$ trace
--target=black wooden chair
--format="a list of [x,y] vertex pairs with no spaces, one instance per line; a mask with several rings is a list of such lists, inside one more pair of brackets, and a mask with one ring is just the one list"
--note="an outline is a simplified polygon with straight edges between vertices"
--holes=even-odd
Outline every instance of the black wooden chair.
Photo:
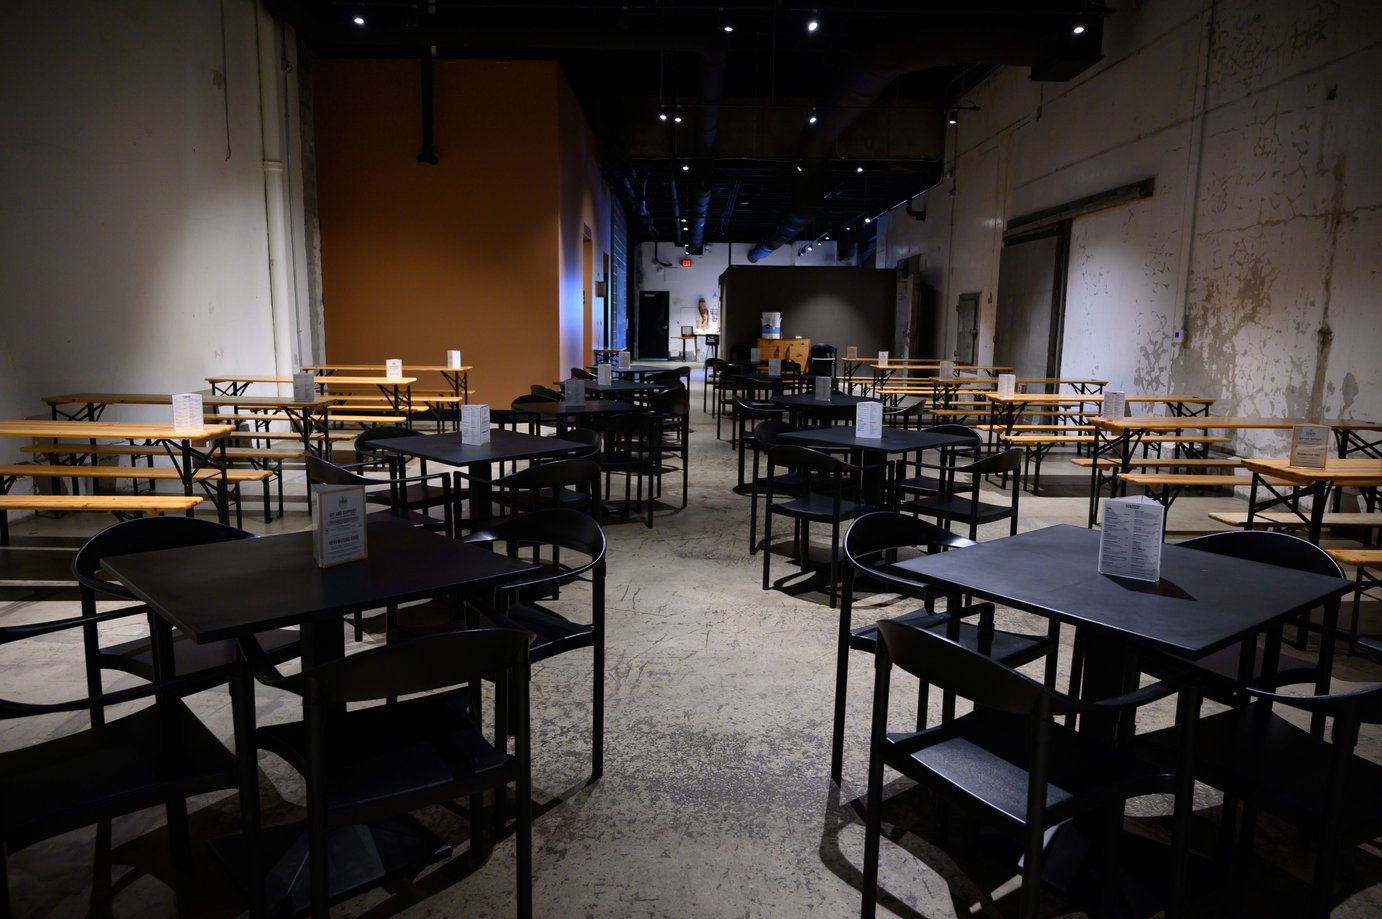
[[[102,566],[105,557],[252,538],[253,534],[205,519],[167,516],[138,518],[114,524],[89,538],[78,551],[72,562],[72,573],[79,586],[88,692],[93,698],[103,693],[101,670],[116,670],[150,681],[155,679],[152,637],[145,636],[102,647],[98,630],[97,599],[113,598],[135,604],[119,610],[126,615],[143,614],[149,618],[155,614],[122,584],[103,573]],[[198,691],[227,681],[239,663],[239,654],[233,641],[196,644],[174,628],[171,641],[175,675],[187,678],[188,691]],[[260,636],[266,652],[276,663],[299,656],[298,631],[279,628]],[[102,724],[105,710],[98,706],[90,708],[94,725]]]
[[584,368],[578,367],[572,367],[570,370],[570,379],[574,379],[588,381],[593,381],[597,379],[597,375]]
[[[900,496],[920,497],[933,496],[945,489],[952,495],[977,488],[977,480],[967,476],[957,479],[955,472],[960,465],[983,457],[982,436],[972,428],[961,424],[948,423],[926,427],[927,432],[965,438],[964,443],[908,454],[898,462],[895,477],[895,488]],[[931,451],[935,457],[935,463],[924,464],[915,457]]]
[[755,427],[750,441],[753,457],[749,484],[750,488],[749,549],[751,555],[759,552],[760,544],[757,535],[760,496],[770,500],[774,496],[796,497],[805,492],[809,479],[805,474],[795,471],[783,472],[770,480],[766,475],[760,475],[763,456],[767,449],[777,445],[782,434],[800,430],[797,425],[781,420],[762,421]]
[[839,582],[840,531],[846,521],[877,508],[860,498],[861,477],[873,467],[859,466],[817,450],[797,445],[780,444],[767,449],[767,478],[774,481],[779,469],[801,475],[810,484],[801,494],[776,501],[769,499],[765,509],[762,589],[771,589],[770,564],[772,553],[772,525],[774,516],[784,516],[795,523],[794,547],[800,568],[809,569],[809,525],[813,522],[830,524],[829,606],[835,608]]
[[[69,831],[155,806],[165,806],[172,866],[181,875],[191,870],[186,798],[237,786],[237,761],[214,734],[185,706],[180,696],[206,688],[205,674],[195,673],[125,689],[61,702],[0,699],[0,720],[87,711],[94,726],[0,753],[0,915],[11,916],[7,856],[38,842]],[[0,627],[0,644],[21,648],[20,642],[139,614],[141,608],[135,607],[50,621]],[[107,722],[101,715],[108,706],[155,698],[155,703]],[[33,655],[43,654],[36,641],[26,652]],[[92,914],[105,914],[105,910],[93,904]],[[248,680],[242,668],[234,678]]]
[[[400,518],[415,526],[444,531],[449,537],[454,531],[453,513],[454,505],[450,472],[441,472],[422,475],[380,478],[368,476],[310,454],[305,457],[308,482],[312,484],[343,485],[357,485],[366,488],[366,501],[387,508],[371,516],[388,516]],[[440,497],[429,502],[423,510],[409,508],[406,496],[413,485],[440,489]],[[432,507],[440,508],[443,516],[439,518],[429,515],[425,510]]]
[[[843,577],[837,647],[837,669],[832,740],[831,777],[838,787],[841,783],[849,650],[875,654],[878,633],[876,623],[853,628],[853,605],[855,592],[859,587],[876,588],[923,600],[926,605],[893,620],[941,633],[959,644],[1012,668],[1046,658],[1044,684],[1054,686],[1057,659],[1058,625],[1053,619],[1045,636],[1019,633],[994,628],[994,604],[985,603],[962,607],[960,597],[947,596],[947,612],[938,614],[933,607],[938,592],[895,566],[907,557],[969,547],[975,543],[920,519],[898,512],[878,510],[855,519],[845,533],[843,546],[846,562]],[[917,730],[925,727],[930,683],[923,676],[918,690]],[[946,699],[946,718],[953,716],[953,696]]]
[[[1010,521],[1010,536],[1017,533],[1020,489],[1019,473],[1023,459],[1023,450],[1013,449],[989,457],[948,467],[916,464],[920,469],[932,468],[941,476],[941,487],[935,494],[901,502],[901,509],[924,516],[937,517],[948,530],[953,522],[968,524],[968,538],[976,540],[979,525],[1006,519]],[[986,476],[1000,476],[1011,493],[1008,504],[981,501],[980,486]]]
[[772,420],[779,421],[785,420],[786,408],[766,401],[735,398],[733,402],[732,419],[732,442],[736,447],[738,456],[737,482],[734,490],[741,495],[751,492],[751,484],[745,480],[746,455],[748,450],[757,448],[752,432],[760,422]]
[[[331,831],[411,811],[426,804],[469,798],[472,858],[489,850],[484,843],[480,804],[483,793],[491,790],[499,800],[511,783],[515,786],[516,886],[517,914],[531,916],[531,825],[528,633],[513,629],[457,629],[396,640],[285,678],[257,652],[251,639],[241,642],[260,682],[302,696],[304,720],[260,727],[255,733],[256,746],[280,757],[305,777],[308,818],[308,854],[312,915],[327,918],[331,901],[327,842]],[[480,685],[486,678],[509,688],[502,714],[496,709],[495,740],[487,739],[482,730]],[[386,704],[340,711],[347,704],[403,698]],[[514,752],[509,754],[505,731],[514,737]],[[415,695],[450,688],[450,692]]]
[[[417,432],[398,426],[378,426],[365,430],[353,441],[358,463],[348,464],[337,464],[343,468],[362,473],[370,469],[385,468],[390,479],[398,479],[407,476],[407,458],[388,449],[388,441],[417,435]],[[395,505],[401,501],[410,509],[419,510],[442,505],[447,499],[447,489],[441,486],[419,482],[402,487],[390,503]],[[464,491],[458,493],[452,492],[451,497],[456,503],[465,499]],[[421,460],[420,475],[426,475],[426,460]]]
[[[1195,779],[1224,791],[1223,840],[1233,844],[1236,800],[1245,805],[1237,840],[1239,869],[1247,864],[1255,829],[1257,808],[1268,812],[1306,833],[1315,852],[1308,911],[1293,904],[1282,904],[1283,913],[1322,919],[1330,915],[1345,847],[1370,842],[1382,834],[1382,765],[1356,751],[1361,725],[1382,724],[1382,683],[1361,688],[1332,694],[1288,695],[1249,686],[1242,687],[1249,703],[1200,718],[1194,729]],[[1183,728],[1176,726],[1138,737],[1145,749],[1163,757],[1173,756],[1185,743]],[[1295,710],[1313,719],[1333,719],[1327,739],[1275,712],[1274,705]],[[1372,654],[1382,653],[1382,647],[1360,640]]]
[[[890,621],[879,622],[867,802],[862,917],[875,915],[885,765],[959,804],[1023,846],[1018,916],[1037,916],[1047,831],[1072,818],[1103,811],[1104,905],[1111,897],[1124,802],[1131,797],[1170,792],[1175,794],[1174,836],[1167,915],[1177,916],[1184,891],[1193,790],[1191,771],[1198,697],[1194,683],[1155,683],[1105,701],[1084,701],[1060,693],[984,655],[963,647],[932,630]],[[1070,711],[1125,713],[1130,720],[1137,707],[1178,691],[1187,725],[1178,769],[1168,770],[1139,759],[1126,750],[1057,724],[1056,717]],[[888,727],[889,686],[893,666],[975,703],[970,713],[918,732],[889,733]]]
[[[642,509],[647,527],[652,528],[655,486],[661,471],[662,421],[659,416],[649,412],[630,412],[611,416],[601,422],[603,446],[598,458],[599,466],[604,475],[606,497],[611,496],[611,480],[614,475],[623,475],[624,481],[623,515],[632,520],[635,510]],[[645,504],[644,497],[645,479],[647,486],[647,499]],[[631,487],[637,481],[636,495]]]
[[[600,466],[594,459],[559,459],[533,465],[493,480],[491,484],[494,490],[493,503],[510,515],[526,513],[545,507],[568,507],[598,516],[600,508]],[[466,524],[472,528],[488,525],[491,521],[470,520]]]
[[681,507],[686,508],[688,501],[689,469],[689,404],[689,395],[685,389],[675,388],[652,395],[649,405],[651,410],[657,417],[660,424],[658,491],[660,497],[662,476],[666,473],[677,471],[678,467],[667,465],[667,457],[675,457],[681,473]]
[[[495,588],[486,613],[496,626],[519,629],[532,636],[530,658],[534,664],[583,647],[592,649],[592,755],[589,782],[597,781],[603,774],[606,538],[598,522],[588,515],[571,509],[550,508],[498,523],[463,538],[466,543],[496,546],[509,555],[531,561],[539,566],[538,572]],[[571,603],[561,599],[560,587],[584,580],[590,584],[590,615],[572,618]]]

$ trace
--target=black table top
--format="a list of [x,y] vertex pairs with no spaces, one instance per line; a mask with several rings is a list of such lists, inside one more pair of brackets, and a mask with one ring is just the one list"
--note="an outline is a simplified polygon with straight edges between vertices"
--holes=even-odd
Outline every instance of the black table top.
[[1100,533],[1083,528],[1059,525],[904,562],[897,565],[920,579],[1081,627],[1087,626],[1139,647],[1174,653],[1194,659],[1233,644],[1299,609],[1310,608],[1351,588],[1348,581],[1171,545],[1163,546],[1160,582],[1154,583],[1102,575],[1097,571]]
[[608,384],[601,384],[597,381],[585,381],[585,388],[588,393],[628,393],[657,392],[672,388],[666,384],[631,380],[616,380]]
[[430,596],[458,588],[492,584],[535,569],[528,562],[468,545],[394,520],[369,523],[367,559],[319,569],[312,552],[313,530],[294,533],[113,557],[105,559],[104,568],[165,619],[200,643],[230,638],[406,600]]
[[854,425],[842,425],[836,427],[795,431],[780,435],[780,440],[814,446],[844,447],[886,453],[906,452],[972,443],[972,438],[950,434],[944,434],[901,428],[883,427],[881,439],[860,438]]
[[591,400],[581,403],[570,403],[566,401],[540,402],[522,403],[522,409],[526,411],[562,416],[608,414],[633,411],[648,411],[645,407],[623,402],[608,400]]
[[805,409],[833,407],[855,405],[867,401],[876,401],[867,397],[845,393],[832,389],[829,400],[821,400],[816,398],[814,392],[773,396],[771,401],[776,404],[798,409]]
[[395,438],[378,442],[378,446],[402,454],[456,466],[559,455],[589,448],[586,444],[549,436],[543,436],[503,429],[491,429],[489,444],[464,444],[459,433],[424,435]]

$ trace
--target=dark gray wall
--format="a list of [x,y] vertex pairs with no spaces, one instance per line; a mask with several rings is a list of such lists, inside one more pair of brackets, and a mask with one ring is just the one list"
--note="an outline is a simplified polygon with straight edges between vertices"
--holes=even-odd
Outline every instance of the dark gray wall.
[[863,353],[891,350],[895,326],[896,276],[894,270],[872,270],[847,267],[772,267],[737,265],[728,267],[720,276],[722,303],[720,356],[728,357],[729,348],[737,344],[755,346],[761,330],[760,313],[767,311],[781,312],[783,338],[810,338],[813,344],[833,344],[842,355],[853,344]]

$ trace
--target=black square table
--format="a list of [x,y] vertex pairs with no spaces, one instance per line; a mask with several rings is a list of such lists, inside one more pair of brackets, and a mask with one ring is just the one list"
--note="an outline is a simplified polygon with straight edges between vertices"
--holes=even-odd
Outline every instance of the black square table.
[[816,399],[814,391],[773,396],[770,401],[774,404],[787,408],[793,423],[828,421],[833,418],[853,417],[852,408],[862,402],[873,401],[865,397],[831,390],[829,400]]
[[[405,455],[465,468],[464,477],[469,481],[471,517],[477,520],[488,519],[492,513],[491,465],[496,462],[561,456],[590,448],[582,442],[501,429],[491,429],[489,442],[484,444],[464,444],[459,433],[441,434],[394,438],[379,442],[380,447]],[[455,492],[460,494],[460,483],[456,482]]]
[[[779,436],[783,442],[836,450],[847,449],[858,456],[858,462],[865,466],[885,464],[889,455],[969,444],[973,439],[959,435],[938,433],[904,428],[883,427],[881,438],[859,438],[856,425],[843,425],[834,427],[794,431]],[[884,496],[879,493],[881,482],[866,483],[872,500],[882,504]]]
[[[301,625],[304,670],[344,655],[343,614],[499,583],[536,569],[531,563],[475,547],[390,519],[368,524],[368,558],[327,568],[317,567],[312,550],[313,531],[193,546],[107,558],[104,567],[155,612],[156,667],[164,674],[171,669],[170,626],[176,626],[197,643],[246,637],[265,630],[294,624]],[[247,836],[215,840],[212,847],[250,891],[257,885],[271,908],[286,900],[296,912],[306,907],[306,871],[299,823],[258,829],[257,763],[242,757],[240,780]],[[411,872],[449,852],[449,847],[408,817],[332,834],[332,861],[347,870],[333,870],[333,891],[354,891]],[[237,754],[253,748],[252,739],[241,732],[254,729],[252,690],[246,676],[232,679]]]
[[[1336,600],[1351,587],[1349,581],[1172,545],[1162,546],[1161,579],[1155,583],[1103,575],[1098,572],[1099,533],[1068,525],[1059,525],[986,542],[959,550],[907,560],[896,566],[944,592],[968,594],[1078,627],[1088,638],[1084,687],[1090,698],[1106,698],[1120,691],[1137,651],[1164,652],[1193,660],[1242,642],[1244,675],[1251,671],[1255,635],[1265,630],[1269,633],[1269,656],[1279,645],[1281,624],[1294,613]],[[1327,673],[1331,642],[1322,643],[1321,666]]]

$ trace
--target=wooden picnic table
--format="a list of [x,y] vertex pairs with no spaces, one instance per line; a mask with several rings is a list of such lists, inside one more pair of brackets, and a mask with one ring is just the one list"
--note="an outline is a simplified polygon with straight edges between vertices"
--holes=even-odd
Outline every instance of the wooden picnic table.
[[[1252,528],[1255,516],[1276,507],[1282,507],[1298,516],[1306,524],[1309,541],[1318,544],[1331,493],[1348,486],[1361,489],[1370,512],[1377,510],[1377,488],[1382,487],[1382,459],[1358,457],[1352,458],[1329,457],[1324,468],[1294,466],[1288,458],[1244,458],[1241,465],[1252,473],[1247,527]],[[1308,511],[1301,509],[1302,498],[1311,498],[1311,507]],[[1263,489],[1270,495],[1259,500],[1259,489]]]
[[225,473],[229,465],[225,453],[225,436],[234,430],[233,426],[222,424],[206,424],[197,432],[178,431],[171,423],[148,423],[37,419],[33,420],[0,420],[0,436],[46,439],[111,440],[141,441],[162,446],[178,471],[186,496],[191,497],[198,468],[210,467],[219,471],[216,481],[218,516],[222,523],[229,523],[228,481]]
[[1309,419],[1234,416],[1174,415],[1167,416],[1133,416],[1122,418],[1106,418],[1098,416],[1089,419],[1094,429],[1095,441],[1093,457],[1114,459],[1118,465],[1108,466],[1095,462],[1091,467],[1091,486],[1088,522],[1091,527],[1097,522],[1098,504],[1105,482],[1116,483],[1119,474],[1129,471],[1129,461],[1142,438],[1148,434],[1193,431],[1289,430],[1299,424],[1322,424],[1331,428],[1339,445],[1339,455],[1346,456],[1350,435],[1355,432],[1365,433],[1382,431],[1382,424],[1354,419],[1313,420]]
[[[452,396],[462,396],[462,404],[468,404],[468,373],[474,369],[473,365],[462,365],[455,367],[443,364],[420,364],[404,363],[402,369],[405,374],[428,372],[440,373],[450,388]],[[371,371],[378,371],[382,363],[366,364],[345,364],[326,363],[313,365],[303,365],[302,370],[329,376],[342,372]]]

